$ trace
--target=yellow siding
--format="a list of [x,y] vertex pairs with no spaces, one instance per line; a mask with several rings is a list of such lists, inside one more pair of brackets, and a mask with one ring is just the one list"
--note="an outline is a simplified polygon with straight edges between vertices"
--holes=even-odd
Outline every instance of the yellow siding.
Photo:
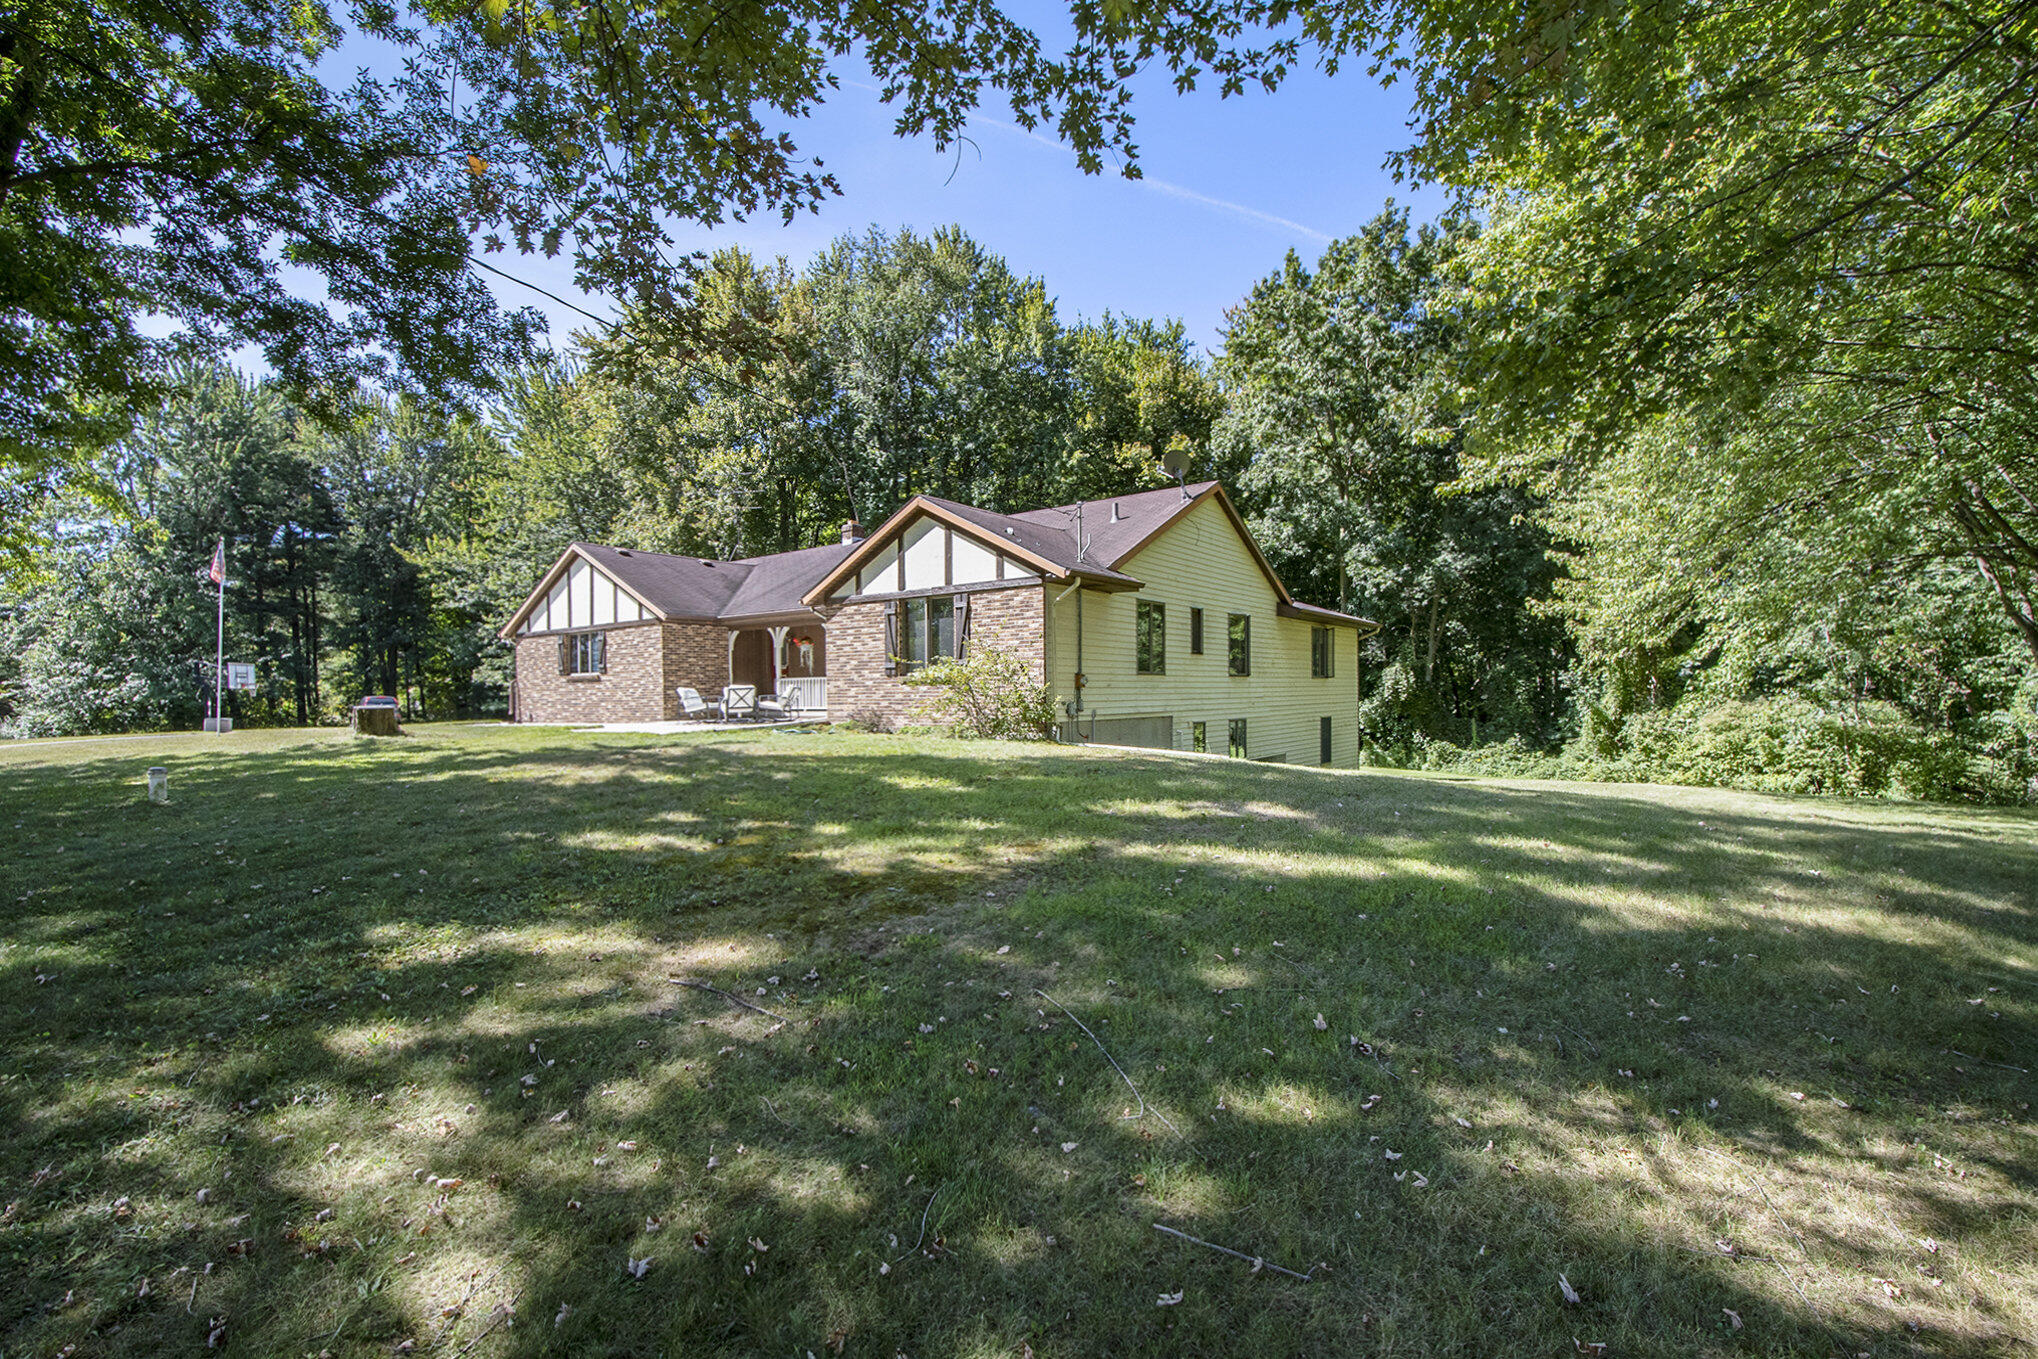
[[[1246,718],[1249,758],[1284,755],[1291,764],[1319,763],[1319,718],[1332,717],[1333,765],[1357,766],[1359,753],[1357,722],[1358,630],[1349,626],[1333,627],[1334,676],[1324,680],[1310,677],[1311,622],[1277,617],[1275,592],[1220,505],[1206,499],[1116,568],[1144,582],[1143,591],[1112,594],[1081,591],[1084,732],[1090,718],[1172,717],[1175,749],[1191,748],[1191,723],[1205,721],[1210,753],[1225,754],[1229,719]],[[1046,659],[1057,702],[1073,699],[1077,643],[1077,596],[1051,586]],[[1135,606],[1142,599],[1165,605],[1166,674],[1136,673]],[[1228,674],[1227,621],[1234,612],[1251,617],[1251,676]],[[1204,609],[1204,653],[1190,654],[1190,608]]]

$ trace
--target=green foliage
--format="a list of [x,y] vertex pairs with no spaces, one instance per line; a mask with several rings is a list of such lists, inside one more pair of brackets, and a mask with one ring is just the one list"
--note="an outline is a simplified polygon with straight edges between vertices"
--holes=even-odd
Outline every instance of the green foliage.
[[1581,739],[1557,754],[1532,748],[1517,738],[1475,750],[1423,739],[1413,743],[1412,767],[1506,777],[1679,784],[1737,788],[1762,792],[1899,798],[1941,801],[2023,802],[2032,794],[2008,762],[1976,757],[1948,732],[1929,730],[1890,704],[1871,703],[1845,710],[1826,709],[1801,698],[1783,697],[1757,701],[1718,703],[1635,715],[1597,740]]
[[647,315],[625,333],[588,340],[586,376],[567,393],[605,461],[616,469],[624,508],[613,529],[645,548],[737,558],[831,541],[847,517],[872,524],[921,492],[1005,510],[1055,503],[1161,481],[1155,455],[1164,447],[1202,448],[1221,400],[1179,325],[1112,318],[1069,326],[1058,319],[1043,280],[1023,278],[957,228],[926,235],[875,231],[838,240],[800,271],[781,260],[766,268],[734,249],[712,258],[687,327],[745,335],[743,355],[679,357],[676,337]]
[[490,692],[488,666],[501,664],[492,632],[508,609],[433,583],[416,556],[427,541],[475,518],[467,494],[482,463],[495,461],[485,431],[402,401],[360,406],[338,430],[314,423],[271,385],[201,365],[179,370],[179,385],[92,469],[111,502],[61,498],[49,532],[60,544],[40,554],[41,575],[23,589],[11,623],[19,669],[11,684],[12,731],[48,734],[190,726],[209,705],[216,640],[213,588],[201,575],[217,541],[226,544],[226,650],[228,659],[254,664],[257,688],[228,694],[226,710],[241,726],[332,721],[363,691],[402,694],[415,714],[473,710],[501,701],[500,679]]
[[66,559],[19,607],[6,638],[18,668],[9,716],[0,731],[15,737],[72,735],[97,731],[144,731],[196,726],[208,703],[210,666],[199,663],[201,651],[210,659],[212,611],[187,576],[179,579],[178,565],[128,542],[82,550]]
[[1529,607],[1550,586],[1549,535],[1531,519],[1537,500],[1510,486],[1460,489],[1462,429],[1425,416],[1423,396],[1448,374],[1462,347],[1462,329],[1443,284],[1443,270],[1474,234],[1460,218],[1411,230],[1408,213],[1391,207],[1354,236],[1333,243],[1312,272],[1291,254],[1281,272],[1262,281],[1233,313],[1218,371],[1228,403],[1212,434],[1216,465],[1233,472],[1253,530],[1285,580],[1306,598],[1330,600],[1381,623],[1362,676],[1362,722],[1371,740],[1402,750],[1413,736],[1462,741],[1517,732],[1538,745],[1558,739],[1568,701],[1560,679],[1568,650],[1562,627]]
[[[949,146],[987,90],[1000,90],[1022,126],[1053,125],[1094,173],[1108,150],[1136,158],[1119,69],[1044,57],[1036,35],[989,3],[921,8],[812,0],[743,9],[548,0],[300,3],[24,0],[0,18],[0,508],[21,511],[88,477],[89,452],[117,438],[162,393],[170,355],[256,346],[290,392],[322,400],[363,383],[454,398],[493,390],[504,367],[529,354],[536,313],[502,311],[481,282],[487,254],[569,255],[576,285],[662,317],[674,352],[740,353],[745,335],[694,328],[679,306],[695,273],[688,257],[671,258],[674,221],[710,224],[770,211],[789,219],[840,192],[836,180],[783,130],[809,114],[838,83],[833,67],[853,55],[898,106],[897,130]],[[374,49],[391,76],[349,75],[362,48]],[[152,338],[143,317],[170,316],[182,326],[169,340]],[[20,547],[21,516],[0,520],[0,546]]]
[[1032,665],[1010,649],[980,644],[970,646],[964,659],[940,658],[907,676],[906,684],[933,688],[938,691],[926,706],[929,714],[951,723],[958,734],[982,739],[1045,740],[1052,734],[1058,715],[1049,687],[1036,678]]

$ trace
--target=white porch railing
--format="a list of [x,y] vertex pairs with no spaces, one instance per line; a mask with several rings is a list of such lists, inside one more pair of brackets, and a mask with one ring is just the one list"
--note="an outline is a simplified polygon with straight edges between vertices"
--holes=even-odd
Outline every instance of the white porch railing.
[[782,676],[777,681],[778,696],[780,701],[803,712],[826,712],[827,705],[825,676],[800,677]]

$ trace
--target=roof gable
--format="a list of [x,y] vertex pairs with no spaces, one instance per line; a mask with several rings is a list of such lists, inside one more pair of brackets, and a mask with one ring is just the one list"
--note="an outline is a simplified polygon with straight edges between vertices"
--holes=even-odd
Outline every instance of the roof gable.
[[1083,577],[1105,588],[1137,589],[1139,581],[1117,569],[1117,563],[1218,484],[1210,481],[1187,488],[1170,487],[1113,498],[1006,514],[926,495],[914,496],[807,593],[811,605],[835,590],[858,569],[878,557],[921,517],[932,516],[988,546],[1012,555],[1050,578]]
[[702,620],[809,613],[801,599],[809,585],[852,549],[848,544],[836,544],[733,561],[646,552],[579,542],[570,544],[498,635],[507,640],[515,636],[533,614],[546,607],[563,580],[571,577],[576,562],[584,563],[636,604],[640,612],[630,617],[592,608],[585,617],[569,609],[567,620],[552,628],[600,626],[649,618]]
[[[498,634],[507,641],[525,630],[536,632],[602,626],[666,616],[663,611],[628,581],[621,579],[598,559],[591,544],[570,543]],[[527,620],[536,625],[525,629]]]

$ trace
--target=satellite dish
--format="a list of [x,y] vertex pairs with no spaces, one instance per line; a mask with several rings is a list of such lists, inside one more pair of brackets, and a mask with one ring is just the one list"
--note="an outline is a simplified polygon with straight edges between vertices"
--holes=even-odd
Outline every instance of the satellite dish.
[[1172,446],[1164,450],[1161,458],[1162,466],[1167,473],[1180,479],[1185,472],[1189,460],[1188,451],[1178,446]]

